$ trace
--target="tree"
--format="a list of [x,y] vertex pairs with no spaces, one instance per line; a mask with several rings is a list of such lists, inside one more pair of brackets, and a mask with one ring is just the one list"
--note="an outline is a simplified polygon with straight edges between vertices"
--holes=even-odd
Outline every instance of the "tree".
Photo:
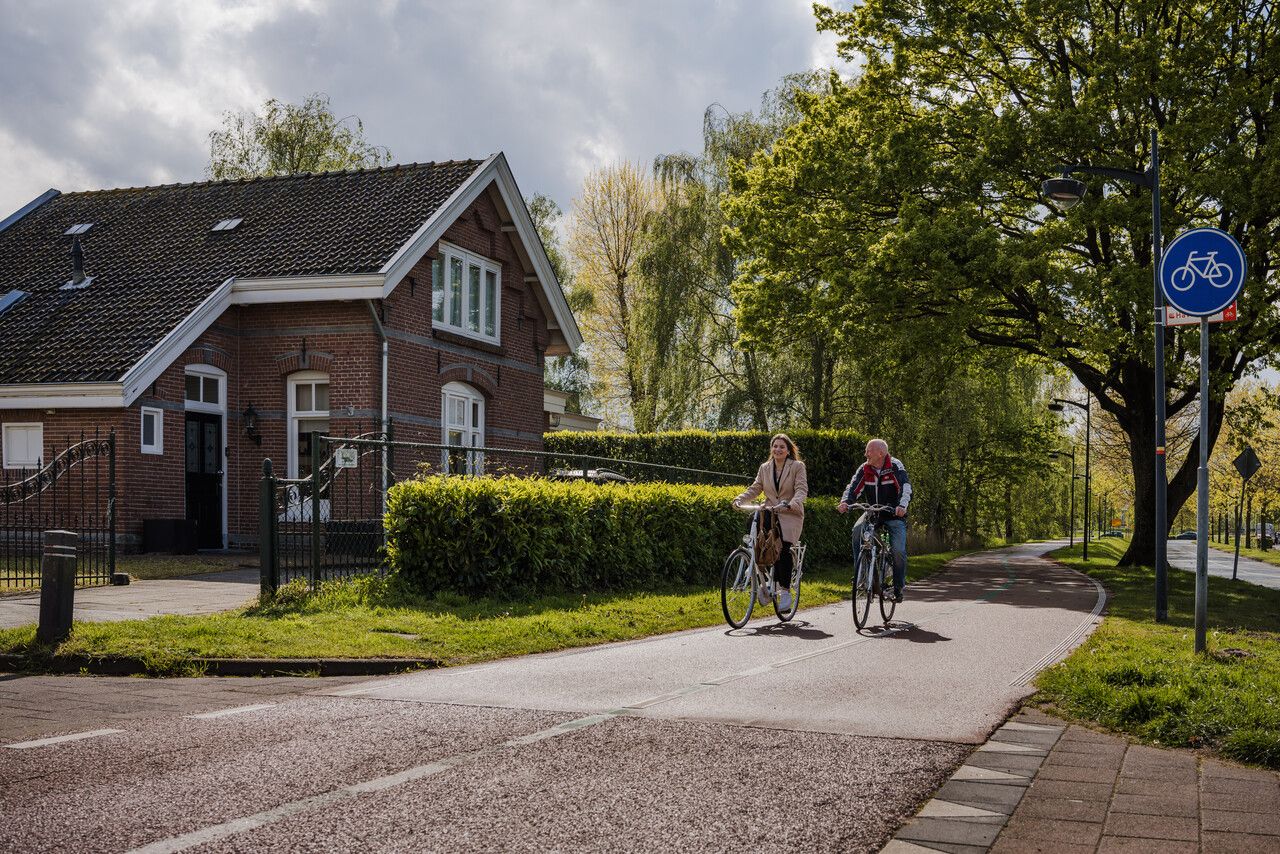
[[265,102],[260,113],[227,111],[224,115],[222,129],[210,133],[210,162],[206,173],[214,180],[236,179],[382,166],[392,161],[389,149],[369,143],[364,137],[363,123],[356,115],[339,118],[334,115],[328,94],[313,93],[301,105],[285,104],[273,98]]
[[651,381],[651,341],[640,331],[638,314],[646,297],[637,268],[644,246],[646,223],[658,202],[651,177],[631,162],[592,171],[584,181],[580,196],[575,200],[570,225],[570,249],[581,285],[591,294],[590,303],[582,318],[601,388],[602,403],[625,406],[637,431],[654,430],[657,412]]
[[[868,0],[843,13],[816,6],[820,28],[839,33],[842,55],[865,60],[859,80],[799,102],[804,117],[768,154],[734,175],[736,238],[756,260],[741,275],[744,326],[768,328],[764,306],[778,291],[795,290],[814,277],[831,285],[839,305],[859,305],[926,329],[957,328],[979,345],[1009,349],[1056,362],[1069,370],[1126,433],[1132,462],[1136,525],[1124,564],[1153,564],[1154,531],[1154,374],[1152,366],[1150,195],[1136,185],[1095,183],[1085,202],[1065,216],[1046,210],[1038,186],[1061,163],[1084,163],[1142,171],[1149,159],[1149,128],[1161,134],[1163,226],[1167,237],[1191,226],[1213,223],[1244,244],[1251,271],[1240,301],[1242,321],[1215,329],[1210,346],[1211,392],[1208,407],[1211,446],[1222,424],[1225,394],[1259,360],[1280,346],[1279,288],[1270,276],[1273,237],[1280,222],[1280,171],[1271,130],[1280,116],[1280,51],[1274,50],[1277,23],[1269,2],[1140,1],[1100,7],[1090,2],[974,4],[926,0],[913,4]],[[1166,329],[1168,414],[1174,418],[1197,400],[1198,329]],[[1199,445],[1195,441],[1167,487],[1170,521],[1194,489]],[[837,313],[831,324],[849,326]]]
[[[577,317],[591,308],[592,298],[590,291],[578,284],[560,240],[558,225],[563,214],[558,204],[551,198],[541,193],[536,193],[525,202],[532,221],[571,310]],[[581,353],[547,358],[544,363],[544,381],[546,386],[573,394],[568,404],[570,411],[581,413],[584,406],[589,404],[592,382],[588,355]]]

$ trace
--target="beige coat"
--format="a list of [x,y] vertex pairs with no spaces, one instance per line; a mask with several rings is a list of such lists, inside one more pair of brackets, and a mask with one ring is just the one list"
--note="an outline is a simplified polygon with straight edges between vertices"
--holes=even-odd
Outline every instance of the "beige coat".
[[799,542],[803,527],[804,513],[804,501],[808,495],[807,472],[804,462],[791,459],[785,459],[778,487],[775,491],[773,475],[773,463],[771,459],[761,465],[752,484],[736,498],[735,502],[747,503],[763,493],[765,497],[763,504],[768,508],[784,500],[789,502],[789,507],[778,511],[777,516],[782,527],[784,541],[793,544]]

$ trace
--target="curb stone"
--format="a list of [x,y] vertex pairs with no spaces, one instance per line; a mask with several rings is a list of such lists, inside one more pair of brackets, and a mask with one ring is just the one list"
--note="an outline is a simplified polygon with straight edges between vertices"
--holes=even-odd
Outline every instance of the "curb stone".
[[901,827],[881,851],[885,854],[919,854],[923,852],[986,852],[998,837],[1034,779],[1042,762],[1068,727],[1033,722],[1021,712],[996,730],[985,744],[980,745],[914,817]]
[[[193,658],[182,660],[179,664],[203,671],[207,676],[296,676],[300,675],[339,676],[384,675],[424,669],[435,669],[444,665],[437,659],[249,659]],[[34,658],[15,654],[0,654],[0,671],[30,673],[87,673],[95,675],[130,676],[155,676],[154,668],[141,659],[129,657],[114,657],[98,658],[85,655],[71,655]]]

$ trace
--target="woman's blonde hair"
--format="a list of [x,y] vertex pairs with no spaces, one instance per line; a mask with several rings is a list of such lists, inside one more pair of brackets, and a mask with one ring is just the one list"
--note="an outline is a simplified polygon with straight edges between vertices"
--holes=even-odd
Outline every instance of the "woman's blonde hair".
[[[770,438],[770,449],[774,442],[780,439],[784,441],[788,449],[788,456],[797,461],[802,461],[799,446],[785,433],[779,433]],[[765,461],[768,461],[768,456]]]

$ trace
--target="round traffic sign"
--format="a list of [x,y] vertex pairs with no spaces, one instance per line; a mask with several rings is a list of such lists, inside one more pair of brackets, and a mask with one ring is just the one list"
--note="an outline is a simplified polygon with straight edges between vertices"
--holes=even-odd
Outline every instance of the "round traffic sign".
[[1205,227],[1188,230],[1178,235],[1169,245],[1163,254],[1160,266],[1160,282],[1166,299],[1171,306],[1188,315],[1209,316],[1221,311],[1235,301],[1243,285],[1247,267],[1243,251],[1239,243],[1228,234],[1218,229]]

